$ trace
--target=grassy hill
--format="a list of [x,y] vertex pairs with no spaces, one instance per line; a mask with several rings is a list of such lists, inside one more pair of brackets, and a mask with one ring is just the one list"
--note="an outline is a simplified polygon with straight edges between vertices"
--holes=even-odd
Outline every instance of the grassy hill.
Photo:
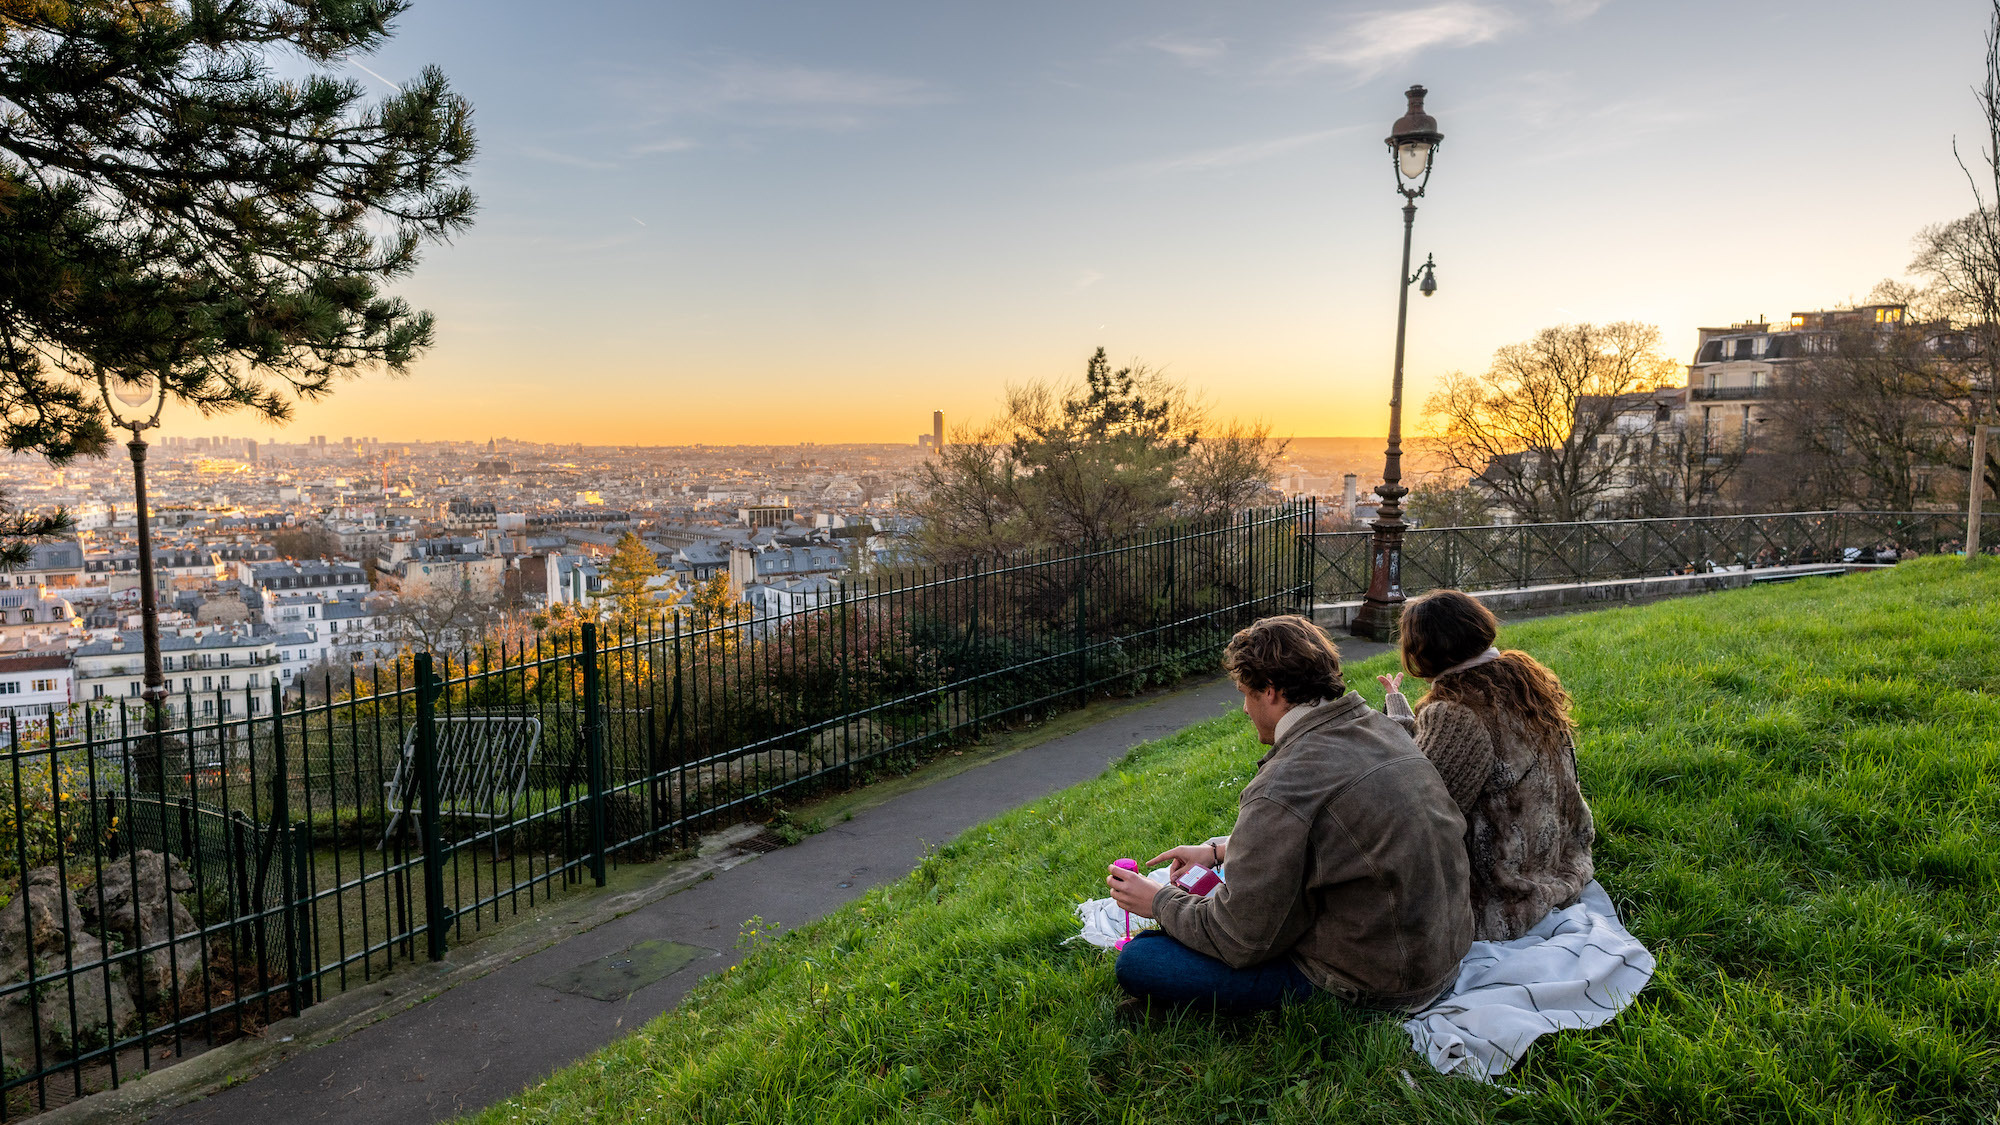
[[[1072,903],[1101,894],[1104,863],[1228,829],[1236,795],[1262,750],[1241,715],[1141,747],[1105,776],[978,827],[937,851],[913,876],[764,946],[740,968],[703,984],[678,1011],[479,1118],[480,1122],[1247,1121],[2000,1121],[2000,567],[1930,559],[1880,572],[1532,622],[1508,629],[1502,643],[1529,650],[1557,670],[1578,699],[1583,783],[1598,820],[1598,873],[1634,931],[1661,958],[1654,984],[1610,1027],[1543,1038],[1503,1088],[1435,1075],[1410,1050],[1398,1024],[1319,1001],[1238,1025],[1189,1015],[1162,1027],[1121,1023],[1109,954],[1061,941],[1073,933]],[[1349,669],[1349,681],[1375,699],[1380,660]]]

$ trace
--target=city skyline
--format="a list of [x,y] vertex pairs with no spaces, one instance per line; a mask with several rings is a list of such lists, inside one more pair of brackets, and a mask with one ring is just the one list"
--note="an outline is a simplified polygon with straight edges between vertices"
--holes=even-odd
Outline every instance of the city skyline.
[[422,0],[381,53],[346,68],[378,89],[438,63],[473,102],[484,151],[471,179],[483,213],[456,243],[435,248],[399,292],[439,315],[438,345],[399,380],[371,374],[300,410],[290,427],[170,410],[164,433],[300,442],[305,434],[412,433],[397,440],[520,440],[644,445],[912,442],[933,408],[957,425],[993,415],[1007,382],[1078,376],[1093,348],[1162,368],[1204,394],[1219,415],[1267,419],[1282,435],[1363,437],[1385,429],[1399,221],[1382,138],[1409,82],[1426,83],[1446,141],[1417,221],[1416,252],[1437,254],[1440,293],[1412,307],[1409,416],[1445,371],[1482,368],[1494,349],[1562,321],[1635,319],[1660,325],[1668,355],[1691,360],[1696,327],[1857,301],[1882,277],[1901,277],[1915,231],[1972,209],[1951,142],[1977,161],[1980,13],[1965,5],[1911,4],[1890,22],[1857,5],[1674,6],[1457,0],[1398,10],[1364,4],[1217,12],[1189,3],[1077,10],[1047,4],[995,14],[885,3],[837,12],[784,3],[672,12],[606,4],[550,24],[525,7]]

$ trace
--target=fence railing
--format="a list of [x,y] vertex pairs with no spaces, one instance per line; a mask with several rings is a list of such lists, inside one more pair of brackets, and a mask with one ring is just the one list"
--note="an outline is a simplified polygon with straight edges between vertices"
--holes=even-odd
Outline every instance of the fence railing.
[[830,603],[777,616],[686,617],[613,631],[592,624],[464,654],[425,654],[300,695],[201,709],[184,697],[168,730],[146,730],[135,711],[83,709],[75,736],[13,721],[1,767],[10,794],[0,808],[0,1118],[39,1111],[244,1033],[458,943],[578,886],[602,885],[609,867],[681,849],[701,831],[818,787],[901,766],[983,729],[1210,667],[1227,636],[1253,618],[1304,606],[1312,577],[1299,539],[1315,518],[1309,503],[1182,525],[1092,551],[1023,555],[960,568],[906,571],[847,584]]
[[[1404,535],[1401,585],[1408,595],[1439,588],[1492,589],[1704,572],[1723,568],[1875,561],[1878,551],[1936,553],[1962,540],[1965,525],[1963,512],[1821,512],[1414,529]],[[1368,587],[1370,531],[1315,533],[1304,537],[1317,598],[1327,601],[1359,599]]]

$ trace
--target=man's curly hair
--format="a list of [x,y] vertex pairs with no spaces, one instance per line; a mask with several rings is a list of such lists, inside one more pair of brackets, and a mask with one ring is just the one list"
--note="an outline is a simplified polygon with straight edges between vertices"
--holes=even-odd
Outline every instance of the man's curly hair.
[[1223,654],[1223,667],[1239,685],[1254,692],[1274,687],[1289,704],[1306,705],[1345,694],[1338,650],[1320,627],[1301,615],[1282,615],[1261,619],[1236,633],[1228,643]]

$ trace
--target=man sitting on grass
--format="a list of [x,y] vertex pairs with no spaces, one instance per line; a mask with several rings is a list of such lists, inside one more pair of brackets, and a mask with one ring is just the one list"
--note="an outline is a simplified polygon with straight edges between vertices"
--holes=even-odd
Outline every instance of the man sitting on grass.
[[1343,687],[1337,649],[1318,627],[1301,616],[1261,619],[1232,637],[1223,656],[1262,743],[1273,746],[1240,796],[1238,817],[1230,835],[1165,851],[1147,865],[1171,861],[1170,879],[1195,864],[1211,867],[1227,862],[1226,882],[1204,898],[1113,866],[1107,880],[1118,906],[1161,923],[1127,943],[1116,964],[1117,979],[1137,1004],[1198,1005],[1232,1013],[1268,1009],[1324,989],[1357,1006],[1390,1010],[1421,1009],[1452,984],[1473,937],[1464,819],[1433,765],[1399,726]]

